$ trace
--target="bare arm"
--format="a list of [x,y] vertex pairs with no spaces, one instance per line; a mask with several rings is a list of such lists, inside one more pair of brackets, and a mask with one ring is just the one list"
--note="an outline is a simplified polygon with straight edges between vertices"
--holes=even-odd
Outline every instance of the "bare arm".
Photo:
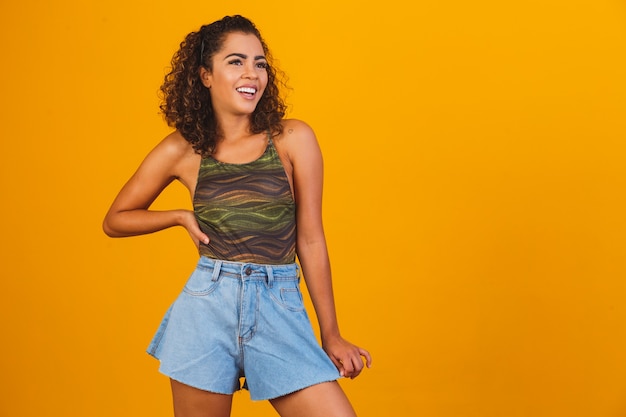
[[342,338],[338,325],[332,285],[331,270],[322,221],[322,204],[323,164],[321,152],[314,133],[306,124],[296,121],[288,121],[285,129],[289,137],[287,141],[288,154],[293,167],[293,178],[297,207],[297,252],[320,326],[322,345],[343,376],[354,378],[360,373],[363,367],[361,356],[365,357],[368,368],[371,363],[371,357],[367,351],[351,344]]
[[179,134],[174,133],[163,140],[148,154],[135,173],[123,187],[112,204],[103,221],[103,230],[110,237],[125,237],[151,233],[174,226],[183,226],[188,230],[194,241],[200,240],[208,242],[208,237],[201,232],[192,211],[182,209],[161,211],[149,210],[150,206],[162,191],[175,179],[179,179],[188,186],[192,180],[189,176],[194,159],[189,146]]

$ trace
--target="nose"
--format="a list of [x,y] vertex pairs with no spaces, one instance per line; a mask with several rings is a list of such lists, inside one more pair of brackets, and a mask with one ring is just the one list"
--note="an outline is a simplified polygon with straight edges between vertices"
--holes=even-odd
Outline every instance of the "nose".
[[244,70],[242,74],[242,78],[249,79],[256,79],[258,78],[258,74],[256,72],[255,67],[255,63],[254,62],[250,63],[249,63],[244,66]]

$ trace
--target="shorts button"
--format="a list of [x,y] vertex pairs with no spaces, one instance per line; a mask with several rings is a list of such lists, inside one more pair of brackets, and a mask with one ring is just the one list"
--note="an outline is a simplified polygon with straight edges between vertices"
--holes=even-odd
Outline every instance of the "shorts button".
[[249,267],[248,266],[245,270],[245,274],[248,275],[248,276],[252,274],[252,269]]

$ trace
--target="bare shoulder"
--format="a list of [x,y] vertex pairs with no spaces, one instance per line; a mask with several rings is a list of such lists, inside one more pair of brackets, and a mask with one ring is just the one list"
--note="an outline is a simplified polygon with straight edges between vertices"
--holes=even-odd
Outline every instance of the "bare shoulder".
[[279,138],[279,141],[292,160],[299,154],[311,152],[312,149],[317,149],[318,147],[317,139],[314,130],[308,124],[303,121],[296,119],[285,119],[283,122],[283,131]]
[[184,139],[180,132],[176,131],[168,135],[158,143],[146,158],[148,160],[152,160],[165,167],[169,167],[174,170],[181,168],[190,163],[193,164],[201,158],[195,151],[190,143]]
[[282,125],[283,129],[281,134],[273,138],[274,144],[277,150],[291,184],[299,176],[294,174],[300,173],[305,171],[305,166],[312,164],[321,164],[321,152],[313,129],[306,123],[297,119],[282,119]]
[[153,150],[159,154],[163,154],[164,157],[171,158],[175,160],[191,155],[195,153],[191,144],[186,140],[184,138],[179,131],[174,131],[165,137]]
[[315,139],[315,134],[312,128],[305,122],[301,120],[297,119],[283,119],[283,132],[282,136],[290,139],[301,140],[308,140]]
[[195,177],[200,161],[200,155],[197,154],[190,143],[184,139],[180,132],[176,131],[168,135],[158,143],[146,157],[139,168],[138,173],[143,176],[147,175],[156,178],[177,178],[187,185],[195,184]]

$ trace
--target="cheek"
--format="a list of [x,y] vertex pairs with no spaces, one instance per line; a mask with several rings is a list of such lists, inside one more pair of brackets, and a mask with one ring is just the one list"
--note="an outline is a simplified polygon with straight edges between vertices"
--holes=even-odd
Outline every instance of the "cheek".
[[267,87],[268,83],[269,82],[267,73],[263,73],[259,78],[261,82],[261,85],[264,91]]
[[238,81],[240,77],[240,75],[233,71],[222,71],[222,72],[214,74],[214,79],[217,84],[225,85],[230,84],[231,84]]

